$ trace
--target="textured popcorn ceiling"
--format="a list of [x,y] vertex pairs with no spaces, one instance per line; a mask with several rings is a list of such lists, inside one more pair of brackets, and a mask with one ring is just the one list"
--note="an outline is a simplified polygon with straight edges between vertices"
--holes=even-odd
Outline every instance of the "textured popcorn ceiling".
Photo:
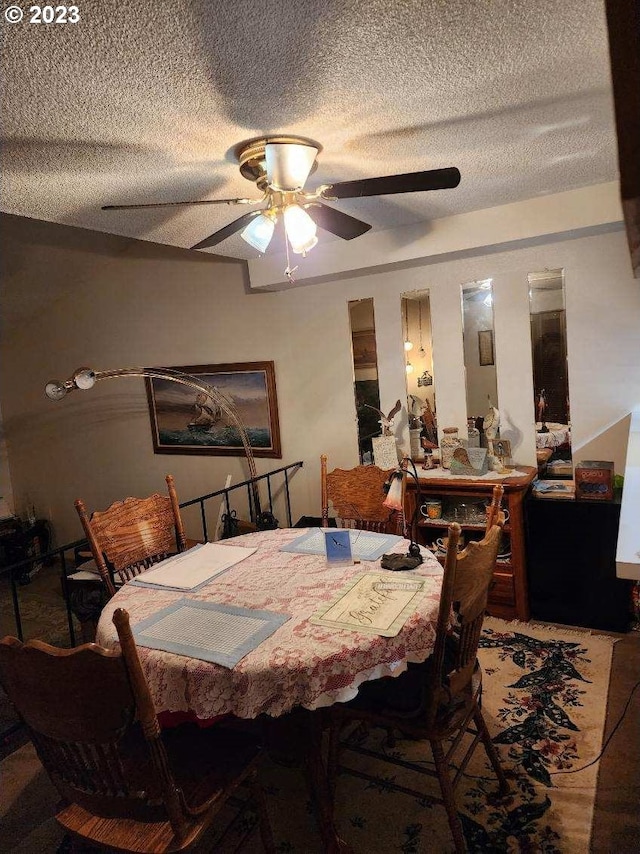
[[[191,246],[246,211],[247,207],[214,207],[103,213],[100,205],[253,195],[255,188],[240,175],[231,153],[237,142],[260,134],[290,132],[317,139],[323,146],[318,168],[306,185],[456,165],[462,172],[462,184],[453,190],[343,201],[336,207],[385,229],[610,180],[618,175],[603,3],[598,0],[261,0],[78,0],[82,22],[72,25],[3,24],[2,207],[6,212],[184,247]],[[212,251],[248,259],[258,254],[235,235]],[[338,239],[324,233],[320,244]]]

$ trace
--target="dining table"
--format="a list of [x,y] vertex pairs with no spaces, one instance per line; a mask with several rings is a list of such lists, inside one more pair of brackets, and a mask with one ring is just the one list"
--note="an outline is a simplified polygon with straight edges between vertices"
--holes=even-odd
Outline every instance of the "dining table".
[[[222,573],[188,591],[143,585],[146,573],[123,585],[105,606],[97,626],[96,642],[107,649],[119,644],[112,618],[116,608],[127,609],[133,632],[154,620],[154,616],[186,602],[194,606],[241,610],[243,614],[275,614],[280,621],[272,632],[230,667],[197,657],[197,651],[186,654],[145,646],[143,636],[136,637],[139,656],[160,721],[191,719],[202,723],[230,715],[248,720],[268,715],[276,719],[296,709],[316,710],[353,699],[362,683],[385,676],[396,677],[406,670],[408,662],[424,662],[433,651],[443,569],[433,553],[423,548],[423,563],[409,574],[423,582],[422,589],[394,636],[383,636],[371,631],[316,623],[313,618],[361,576],[371,572],[392,580],[401,576],[381,568],[380,559],[359,559],[333,564],[324,554],[296,551],[296,544],[313,530],[294,528],[258,531],[218,542],[221,547],[244,547],[249,554]],[[317,748],[310,756],[312,782],[318,802],[320,827],[328,851],[348,851],[335,832],[316,730],[314,738]],[[410,541],[393,537],[389,552],[405,553]]]

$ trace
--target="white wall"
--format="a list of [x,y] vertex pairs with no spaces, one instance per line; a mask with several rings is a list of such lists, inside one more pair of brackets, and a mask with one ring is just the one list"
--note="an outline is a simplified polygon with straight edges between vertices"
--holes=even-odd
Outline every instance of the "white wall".
[[[136,364],[175,365],[271,359],[275,360],[284,464],[303,458],[306,466],[291,482],[295,516],[319,513],[319,455],[327,452],[331,467],[356,465],[358,450],[347,301],[374,297],[382,410],[406,395],[400,294],[428,288],[430,295],[434,359],[433,367],[440,425],[467,427],[460,309],[460,284],[477,279],[493,278],[496,363],[504,436],[511,439],[517,463],[531,464],[535,461],[527,273],[548,267],[565,269],[574,458],[613,459],[619,472],[623,471],[627,435],[619,426],[640,399],[640,286],[633,278],[623,231],[462,258],[434,264],[356,276],[275,293],[247,293],[243,267],[238,263],[181,250],[6,216],[3,223],[3,312],[19,319],[3,335],[0,371],[3,410],[15,495],[30,493],[39,511],[52,517],[59,541],[81,536],[72,501],[80,495],[93,508],[130,494],[144,494],[162,487],[165,472],[175,474],[182,500],[222,487],[227,470],[237,479],[244,474],[239,458],[153,455],[143,381],[123,379],[54,404],[43,397],[43,384],[52,377],[65,377],[80,364],[104,368]],[[276,466],[280,461],[257,460],[260,472]]]

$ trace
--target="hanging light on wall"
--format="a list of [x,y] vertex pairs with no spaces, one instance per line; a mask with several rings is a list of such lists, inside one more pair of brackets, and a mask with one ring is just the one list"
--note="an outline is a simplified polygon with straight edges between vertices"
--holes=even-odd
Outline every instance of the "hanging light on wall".
[[413,347],[413,343],[409,340],[408,317],[408,299],[405,299],[405,332],[404,349],[406,352],[410,351]]
[[[417,378],[417,386],[420,387],[429,386],[433,385],[433,378],[426,367],[422,374]],[[419,304],[419,342],[420,346],[419,350],[419,354],[422,358],[426,358],[427,354],[423,346],[422,329],[422,314],[421,310],[422,306],[422,302],[420,299]]]
[[420,300],[418,301],[419,311],[419,354],[421,358],[426,358],[426,352],[423,347],[422,328],[422,301]]

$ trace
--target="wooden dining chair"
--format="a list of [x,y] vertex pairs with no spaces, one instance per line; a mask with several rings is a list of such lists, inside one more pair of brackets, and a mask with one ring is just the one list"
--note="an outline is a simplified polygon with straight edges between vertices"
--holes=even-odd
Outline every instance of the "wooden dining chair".
[[42,764],[63,799],[55,818],[75,842],[104,847],[111,851],[156,853],[185,851],[199,840],[230,795],[245,781],[251,785],[259,812],[261,837],[266,851],[274,851],[269,820],[255,771],[263,751],[254,736],[216,726],[201,729],[192,724],[161,732],[145,676],[142,671],[127,612],[118,608],[113,615],[122,651],[108,650],[91,643],[72,649],[58,649],[35,639],[25,644],[9,636],[0,641],[0,682],[25,724]]
[[75,505],[88,540],[97,569],[110,597],[115,593],[114,573],[116,573],[121,583],[125,583],[155,563],[174,553],[184,551],[186,547],[186,538],[173,476],[167,474],[168,495],[154,494],[146,498],[131,497],[113,503],[105,511],[96,511],[89,515],[82,499],[76,499]]
[[383,506],[385,495],[384,486],[393,470],[383,470],[375,466],[358,466],[350,470],[336,469],[327,474],[327,455],[321,455],[321,466],[322,527],[329,527],[329,503],[330,501],[339,527],[351,528],[404,535],[405,520],[403,513],[392,511]]
[[[340,732],[347,721],[365,722],[385,728],[389,734],[398,729],[410,738],[429,741],[435,768],[403,761],[398,764],[438,778],[442,797],[427,796],[422,792],[402,788],[403,792],[444,804],[457,853],[466,851],[462,827],[455,805],[455,788],[477,744],[481,741],[498,779],[501,795],[508,793],[508,784],[481,712],[482,671],[476,657],[489,589],[496,561],[501,532],[501,525],[494,525],[481,541],[472,541],[458,555],[457,548],[461,528],[456,522],[448,528],[448,541],[434,651],[424,664],[412,666],[397,678],[387,678],[363,684],[355,699],[345,705],[337,704],[330,708],[329,779],[334,791],[340,748]],[[458,759],[457,751],[466,732],[472,732],[472,741],[463,757]],[[386,753],[377,757],[390,762],[396,761]],[[385,778],[384,786],[394,789],[394,783]]]

